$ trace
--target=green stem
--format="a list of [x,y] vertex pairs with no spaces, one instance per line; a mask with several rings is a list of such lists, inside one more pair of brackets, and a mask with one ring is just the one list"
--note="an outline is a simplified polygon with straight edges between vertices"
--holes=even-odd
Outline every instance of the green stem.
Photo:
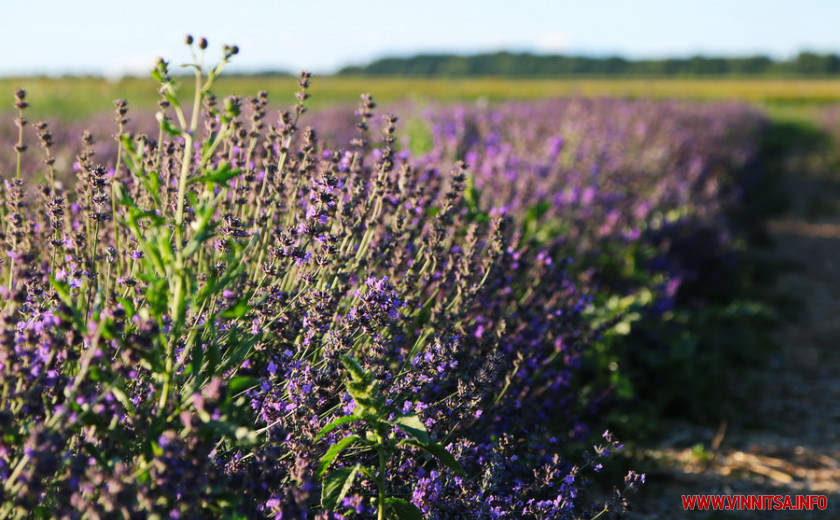
[[158,416],[165,413],[166,405],[169,396],[171,381],[171,377],[173,366],[172,357],[167,353],[167,358],[165,372],[163,375],[163,388],[162,388],[158,403]]
[[197,126],[201,100],[203,96],[201,77],[202,79],[202,75],[200,67],[195,67],[196,84],[194,101],[189,128],[185,129],[185,144],[184,155],[180,172],[176,214],[176,222],[177,250],[183,249],[181,244],[183,233],[182,227],[184,218],[184,202],[186,189],[187,179],[192,164],[193,154],[194,134]]
[[[22,123],[24,119],[23,114],[23,110],[19,108],[18,110],[19,118],[22,124],[19,124],[18,141],[16,148],[16,179],[20,180],[22,177],[21,173],[22,169],[22,149],[24,142],[23,124]],[[12,287],[13,271],[13,262],[10,258],[7,265],[8,267],[8,274],[6,286],[10,291]],[[12,251],[16,251],[17,245],[17,238],[13,233],[12,238]]]
[[[120,126],[117,138],[117,156],[111,188],[112,220],[116,223],[117,213],[117,206],[114,185],[118,182],[118,178],[122,160],[122,150],[121,139],[124,129],[120,123]],[[114,228],[114,232],[115,248],[117,252],[117,259],[116,259],[119,272],[124,272],[123,268],[122,251],[120,244],[120,238],[119,227],[115,225]]]
[[193,136],[188,132],[185,137],[185,147],[180,174],[177,198],[176,223],[177,249],[181,250],[181,244],[183,233],[182,229],[184,217],[184,202],[186,189],[187,179],[192,161],[193,151]]
[[17,479],[23,471],[30,459],[28,454],[24,453],[7,480],[4,487],[7,491],[11,491],[15,490],[15,483]]
[[[94,238],[93,240],[90,261],[93,274],[97,274],[98,278],[97,268],[96,255],[100,224],[98,219],[95,224],[94,233]],[[95,279],[89,276],[87,293],[85,305],[85,324],[87,324],[91,303],[92,293]]]
[[24,114],[22,109],[18,109],[18,112],[20,123],[18,126],[19,130],[18,137],[18,141],[16,149],[16,179],[20,180],[22,177],[21,173],[22,169],[22,152],[21,150],[24,144],[24,134],[23,130]]
[[381,446],[377,449],[379,457],[379,473],[377,481],[378,492],[377,509],[377,520],[384,520],[386,492],[386,481],[385,477],[386,471],[386,460],[384,447]]

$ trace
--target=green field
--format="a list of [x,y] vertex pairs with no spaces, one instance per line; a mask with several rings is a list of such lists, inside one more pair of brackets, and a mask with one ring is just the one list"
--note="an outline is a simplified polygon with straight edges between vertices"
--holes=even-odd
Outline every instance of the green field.
[[[707,100],[733,100],[746,101],[768,109],[772,113],[780,113],[807,116],[822,105],[840,103],[840,79],[541,79],[521,80],[495,78],[473,79],[428,79],[424,78],[317,76],[312,81],[310,106],[315,108],[336,103],[355,103],[363,92],[370,93],[380,102],[407,100],[419,102],[436,101],[497,101],[507,99],[535,99],[570,96]],[[0,92],[6,92],[10,109],[14,90],[19,87],[28,90],[31,118],[55,117],[63,119],[77,119],[111,109],[113,99],[120,97],[128,99],[134,109],[153,109],[157,98],[156,86],[151,79],[126,79],[116,82],[98,78],[0,78]],[[266,90],[277,107],[293,102],[293,94],[297,88],[296,79],[289,77],[229,77],[221,80],[214,90],[220,94],[254,95],[258,90]],[[186,85],[192,78],[184,78]],[[191,90],[187,84],[185,95]]]

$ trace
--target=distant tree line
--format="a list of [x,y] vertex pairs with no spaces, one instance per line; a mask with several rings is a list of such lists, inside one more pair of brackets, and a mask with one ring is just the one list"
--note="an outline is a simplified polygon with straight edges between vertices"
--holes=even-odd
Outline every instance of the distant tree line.
[[734,57],[725,58],[697,56],[686,58],[631,60],[620,57],[595,57],[552,55],[539,55],[527,53],[498,52],[468,56],[449,54],[425,54],[402,58],[383,58],[366,65],[345,67],[338,72],[342,75],[388,75],[454,77],[488,76],[523,77],[603,76],[832,76],[840,74],[840,56],[833,54],[820,54],[809,52],[802,52],[790,60],[775,60],[766,56]]

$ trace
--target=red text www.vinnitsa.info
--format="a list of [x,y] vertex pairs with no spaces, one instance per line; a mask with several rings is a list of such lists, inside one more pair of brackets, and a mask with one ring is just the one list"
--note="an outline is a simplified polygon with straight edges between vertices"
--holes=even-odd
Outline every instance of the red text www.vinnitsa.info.
[[683,510],[825,510],[828,506],[828,501],[826,495],[797,495],[793,496],[787,495],[682,495]]

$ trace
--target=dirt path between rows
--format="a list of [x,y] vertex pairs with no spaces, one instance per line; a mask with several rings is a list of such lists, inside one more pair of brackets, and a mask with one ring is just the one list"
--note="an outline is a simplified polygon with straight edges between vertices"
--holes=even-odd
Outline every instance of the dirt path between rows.
[[[737,417],[714,428],[703,428],[692,425],[676,425],[666,441],[644,455],[657,462],[647,468],[648,484],[633,498],[634,510],[626,516],[630,519],[840,519],[840,176],[825,154],[821,157],[795,157],[790,159],[788,185],[792,199],[790,210],[783,216],[770,221],[767,228],[772,244],[771,253],[792,267],[776,280],[778,292],[797,301],[797,316],[785,318],[773,334],[780,347],[760,374],[761,389],[749,417]],[[824,511],[684,511],[681,496],[702,494],[735,495],[827,495],[829,508]]]

